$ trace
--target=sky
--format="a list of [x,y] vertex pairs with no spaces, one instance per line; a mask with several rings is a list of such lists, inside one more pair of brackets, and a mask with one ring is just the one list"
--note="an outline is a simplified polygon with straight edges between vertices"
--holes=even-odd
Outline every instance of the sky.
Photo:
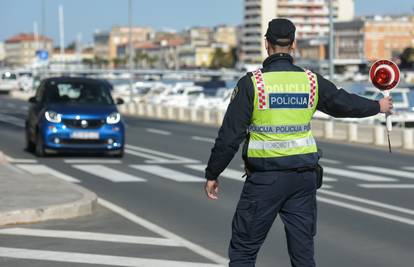
[[[243,15],[243,0],[138,0],[133,0],[133,25],[151,26],[156,29],[172,29],[181,30],[191,26],[212,26],[222,24],[238,25],[242,23]],[[96,30],[108,30],[114,25],[128,25],[128,0],[45,0],[46,20],[45,33],[54,39],[55,45],[58,45],[59,37],[58,8],[61,4],[64,9],[65,43],[67,44],[75,40],[77,35],[81,34],[83,43],[91,43],[93,34]],[[41,0],[1,0],[0,11],[0,42],[15,34],[23,32],[33,32],[33,25],[36,20],[40,33],[41,25]],[[414,13],[414,0],[355,0],[355,10],[357,15]]]

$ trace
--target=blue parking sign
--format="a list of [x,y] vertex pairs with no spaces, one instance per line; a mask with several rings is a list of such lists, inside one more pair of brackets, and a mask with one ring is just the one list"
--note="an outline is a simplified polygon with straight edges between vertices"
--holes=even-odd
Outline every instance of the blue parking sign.
[[47,50],[37,50],[36,53],[36,57],[41,60],[47,60],[49,56],[49,54]]

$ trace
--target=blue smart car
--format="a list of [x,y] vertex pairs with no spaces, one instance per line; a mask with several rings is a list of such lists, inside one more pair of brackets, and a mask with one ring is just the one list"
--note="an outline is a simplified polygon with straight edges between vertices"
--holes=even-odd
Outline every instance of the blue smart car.
[[49,153],[68,152],[85,152],[104,153],[119,157],[123,157],[125,139],[124,124],[116,106],[123,103],[122,99],[118,99],[115,103],[110,92],[111,88],[108,82],[94,79],[66,77],[44,79],[36,91],[36,96],[29,99],[30,105],[25,127],[27,150],[34,152],[39,158]]

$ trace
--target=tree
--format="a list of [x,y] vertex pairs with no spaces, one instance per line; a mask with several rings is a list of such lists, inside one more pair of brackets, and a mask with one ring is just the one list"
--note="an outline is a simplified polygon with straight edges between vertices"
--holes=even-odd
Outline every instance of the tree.
[[406,48],[400,56],[400,62],[401,60],[400,67],[403,69],[414,68],[414,48]]
[[66,46],[66,50],[75,50],[76,48],[76,42],[74,41],[70,43]]
[[237,59],[237,52],[235,48],[231,49],[230,51],[225,53],[221,48],[216,48],[213,57],[210,67],[211,68],[215,69],[224,68],[232,68],[235,66]]

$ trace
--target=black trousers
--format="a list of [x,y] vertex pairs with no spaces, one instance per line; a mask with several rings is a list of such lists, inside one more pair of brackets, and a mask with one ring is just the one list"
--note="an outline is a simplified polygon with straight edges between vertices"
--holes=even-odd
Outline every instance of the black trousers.
[[[314,254],[314,243],[313,238],[316,233],[316,215],[317,211],[316,202],[316,174],[313,170],[303,172],[257,172],[253,173],[247,178],[233,219],[232,228],[232,236],[229,249],[230,267],[254,267],[258,252],[266,237],[278,213],[284,224],[287,241],[287,245],[292,267],[315,267]],[[275,266],[277,266],[277,259],[275,259]]]

